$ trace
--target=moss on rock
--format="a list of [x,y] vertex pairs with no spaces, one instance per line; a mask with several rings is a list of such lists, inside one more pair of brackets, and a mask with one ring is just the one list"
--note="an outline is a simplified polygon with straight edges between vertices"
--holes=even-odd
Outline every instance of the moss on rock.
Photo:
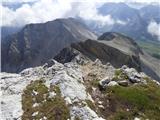
[[129,79],[126,73],[125,73],[120,69],[116,69],[115,71],[115,75],[113,79],[113,80],[117,81],[118,80],[125,80]]

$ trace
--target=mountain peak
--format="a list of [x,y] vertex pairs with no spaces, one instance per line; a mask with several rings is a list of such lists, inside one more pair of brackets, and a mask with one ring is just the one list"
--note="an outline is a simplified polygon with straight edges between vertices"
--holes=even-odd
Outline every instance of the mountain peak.
[[87,39],[95,39],[98,37],[84,25],[78,21],[74,20],[76,19],[68,18],[70,19],[58,19],[44,23],[32,24],[27,25],[19,32],[6,38],[7,40],[4,39],[4,41],[8,41],[7,44],[2,42],[2,71],[14,72],[18,72],[28,67],[38,66],[45,63],[47,61],[55,56],[60,50],[74,42],[83,41]]
[[105,40],[109,41],[114,39],[116,37],[120,37],[120,36],[124,37],[128,37],[124,35],[116,32],[106,32],[104,33],[100,36],[99,36],[98,40]]
[[126,53],[128,52],[132,54],[136,54],[135,55],[140,52],[143,53],[142,51],[135,41],[136,40],[134,40],[131,38],[123,34],[118,33],[114,32],[107,32],[103,34],[98,38],[99,41],[104,42],[106,43],[104,44],[107,44],[113,47],[121,49],[122,51]]

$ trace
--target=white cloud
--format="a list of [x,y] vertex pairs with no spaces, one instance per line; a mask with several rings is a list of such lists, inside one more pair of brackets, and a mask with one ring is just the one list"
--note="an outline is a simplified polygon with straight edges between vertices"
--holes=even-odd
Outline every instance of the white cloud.
[[69,17],[73,17],[78,16],[86,20],[90,20],[98,22],[102,25],[106,24],[110,25],[114,24],[114,21],[110,15],[104,16],[100,15],[97,11],[97,7],[98,7],[104,4],[105,3],[99,3],[95,1],[97,0],[91,0],[86,3],[87,2],[74,2],[74,0],[67,0],[69,1],[63,0],[59,1],[53,0],[40,0],[31,5],[28,4],[24,4],[19,8],[14,11],[14,10],[8,8],[1,5],[0,7],[2,8],[2,25],[0,26],[10,26],[19,25],[19,26],[30,23],[37,23],[44,22],[56,19],[57,18]]
[[8,2],[12,3],[16,3],[29,2],[34,2],[39,0],[2,0],[2,2],[3,2],[7,3],[5,2],[10,3]]
[[150,34],[154,36],[158,37],[159,42],[160,40],[160,23],[156,23],[155,21],[151,21],[149,24],[147,29]]
[[[93,1],[100,2],[137,2],[141,3],[145,2],[148,3],[155,2],[159,2],[159,0],[95,0]],[[2,0],[2,2],[11,2],[11,3],[15,2],[13,3],[18,2],[16,3],[25,2],[30,2],[39,1],[37,0]],[[91,0],[76,0],[76,2],[89,2],[93,0]],[[60,1],[61,0],[59,0],[59,1]]]
[[85,20],[94,21],[98,23],[102,26],[107,24],[108,25],[112,25],[116,22],[112,19],[111,15],[108,15],[104,16],[98,13],[97,8],[102,5],[104,5],[99,3],[93,2],[91,2],[86,4],[85,2],[81,2],[81,4],[80,2],[78,6],[77,9],[78,7],[77,14],[77,15]]
[[[86,20],[96,21],[99,25],[103,26],[104,25],[112,25],[116,23],[118,24],[125,25],[126,23],[125,21],[115,20],[113,19],[111,15],[107,15],[105,16],[101,15],[97,12],[97,8],[104,4],[104,3],[113,1],[113,0],[100,0],[102,1],[94,0],[77,0],[75,3],[75,0],[21,0],[21,2],[33,2],[35,3],[31,4],[24,3],[21,7],[14,10],[10,8],[5,7],[1,5],[0,6],[2,10],[2,13],[1,18],[2,22],[1,26],[21,26],[30,23],[39,23],[53,20],[58,18],[73,17],[78,16]],[[2,2],[15,2],[20,2],[20,0],[2,0]],[[127,1],[129,0],[114,0],[115,3],[115,1],[118,2]],[[134,1],[136,0],[131,0]],[[149,0],[152,1],[154,0]]]
[[10,18],[10,17],[14,18],[14,12],[8,8],[6,7],[2,7],[4,6],[0,5],[0,10],[3,10],[3,12],[1,12],[0,18],[1,16],[0,21],[1,19],[0,26],[4,25],[8,25],[9,26],[10,25],[11,27],[12,23],[12,20],[8,18]]
[[19,8],[14,11],[14,10],[8,8],[1,5],[0,6],[2,9],[2,24],[3,26],[18,25],[20,26],[25,24],[32,23],[37,23],[49,21],[58,18],[65,17],[65,13],[66,13],[71,10],[71,4],[69,3],[65,3],[65,1],[64,0],[64,5],[62,2],[58,2],[54,0],[39,0],[32,5],[26,4],[24,4]]
[[122,25],[126,25],[128,23],[126,22],[121,20],[117,20],[116,23]]

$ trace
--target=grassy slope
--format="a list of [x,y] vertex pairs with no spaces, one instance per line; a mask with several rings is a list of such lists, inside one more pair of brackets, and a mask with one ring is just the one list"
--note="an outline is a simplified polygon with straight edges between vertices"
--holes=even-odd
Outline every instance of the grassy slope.
[[160,101],[160,88],[155,85],[152,83],[149,85],[145,86],[141,85],[137,85],[130,87],[123,87],[119,86],[109,87],[107,90],[107,94],[106,98],[112,100],[115,106],[113,114],[110,117],[110,119],[119,120],[124,119],[129,120],[134,118],[135,117],[139,117],[142,119],[147,119],[147,118],[155,120],[159,120],[160,116]]
[[[26,90],[24,90],[24,92],[22,96],[22,108],[24,112],[22,116],[22,120],[31,120],[36,119],[34,120],[44,119],[45,116],[47,120],[66,120],[71,117],[70,116],[69,109],[65,103],[64,99],[61,96],[61,94],[58,86],[54,86],[49,89],[45,86],[42,80],[38,80],[34,82],[33,82],[27,86]],[[49,92],[51,92],[53,91],[57,94],[52,98],[49,97]],[[33,95],[33,91],[35,91],[39,94],[36,95]],[[36,103],[39,104],[38,106],[34,107],[32,106]],[[34,116],[32,115],[36,112],[38,112],[38,114]]]
[[152,56],[157,58],[160,59],[160,42],[156,42],[146,41],[137,41],[138,45],[147,52],[151,54]]
[[[98,92],[98,96],[95,97],[102,101],[102,106],[103,104],[104,108],[99,108],[96,102],[96,108],[98,108],[98,113],[104,118],[108,120],[132,120],[136,117],[141,118],[141,120],[147,120],[145,119],[154,120],[159,120],[160,116],[160,86],[159,86],[149,78],[148,77],[142,78],[147,81],[147,84],[133,84],[126,87],[120,86],[109,86],[105,89],[101,90],[98,84],[98,81],[100,80],[94,79],[90,83],[92,88],[93,85],[95,88],[99,88],[100,92]],[[116,70],[115,73],[115,78],[112,79],[123,80],[128,80],[128,79],[125,74],[121,74],[121,72],[120,70]],[[92,92],[94,92],[90,89],[87,90],[91,93],[91,95],[95,96],[95,92],[93,95]]]

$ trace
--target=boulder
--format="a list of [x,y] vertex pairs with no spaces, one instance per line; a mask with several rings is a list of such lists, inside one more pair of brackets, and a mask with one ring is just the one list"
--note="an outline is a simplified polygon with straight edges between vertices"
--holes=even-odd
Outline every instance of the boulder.
[[124,65],[120,68],[123,70],[127,69],[128,67],[125,65]]
[[119,84],[115,81],[111,81],[106,85],[109,86],[114,86]]
[[133,77],[129,77],[129,81],[132,83],[137,83],[141,82],[141,80],[135,76]]
[[110,81],[109,77],[107,77],[99,81],[99,84],[100,88],[105,89],[107,85],[111,80]]
[[124,74],[125,72],[128,77],[130,82],[133,83],[137,83],[141,82],[142,77],[141,74],[140,74],[136,71],[137,70],[133,68],[129,68],[126,66],[122,66],[122,68],[121,68],[124,72]]
[[127,80],[121,80],[123,81],[118,81],[118,84],[121,86],[127,87],[129,84]]

